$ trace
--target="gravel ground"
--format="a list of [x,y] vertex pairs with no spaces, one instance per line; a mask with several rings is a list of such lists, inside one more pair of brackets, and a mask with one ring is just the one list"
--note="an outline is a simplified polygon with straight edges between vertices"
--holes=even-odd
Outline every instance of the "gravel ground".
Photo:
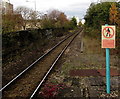
[[[110,97],[108,98],[113,98],[117,99],[119,94],[118,94],[120,87],[119,88],[120,82],[120,76],[112,76],[111,79],[111,94],[106,94],[106,84],[105,86],[106,80],[105,82],[105,77],[101,76],[83,76],[85,77],[79,76],[70,76],[70,71],[73,70],[91,69],[95,70],[100,69],[105,69],[105,49],[102,49],[101,46],[100,41],[90,38],[86,36],[83,36],[84,32],[83,31],[81,35],[80,33],[77,37],[68,48],[65,52],[63,57],[62,58],[58,63],[56,66],[56,69],[54,73],[52,73],[46,83],[48,84],[51,83],[54,85],[61,84],[65,85],[67,87],[63,87],[63,88],[61,91],[60,89],[57,91],[56,90],[51,93],[53,93],[57,92],[56,96],[57,97],[73,97],[71,98],[78,97],[88,97],[91,99],[93,99],[93,97],[97,98],[100,97],[105,98]],[[118,70],[119,70],[120,65],[118,64],[119,60],[117,56],[118,55],[111,54],[110,57],[110,67],[115,69]],[[43,87],[40,92],[40,93],[44,93],[44,91],[42,90],[46,89]],[[44,94],[40,94],[40,96],[44,96]],[[83,41],[83,48],[81,45]],[[113,48],[112,50],[114,50]]]

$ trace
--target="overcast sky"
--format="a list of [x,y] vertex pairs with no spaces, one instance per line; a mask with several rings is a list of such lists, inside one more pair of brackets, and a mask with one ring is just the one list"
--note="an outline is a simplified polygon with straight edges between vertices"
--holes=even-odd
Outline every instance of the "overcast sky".
[[39,11],[43,12],[44,13],[50,9],[57,9],[63,12],[69,17],[75,16],[80,18],[81,19],[83,18],[86,13],[86,11],[88,8],[91,2],[94,2],[98,0],[28,0],[26,1],[30,1],[28,2],[25,1],[27,0],[10,0],[10,3],[12,3],[14,7],[15,8],[19,6],[26,6],[30,8],[35,9],[35,1],[36,1],[36,10]]

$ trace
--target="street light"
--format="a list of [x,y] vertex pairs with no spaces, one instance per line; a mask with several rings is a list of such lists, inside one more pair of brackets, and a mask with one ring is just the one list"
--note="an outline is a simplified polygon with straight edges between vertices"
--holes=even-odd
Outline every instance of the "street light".
[[36,0],[32,1],[26,0],[26,2],[34,2],[35,8],[35,13],[36,11]]

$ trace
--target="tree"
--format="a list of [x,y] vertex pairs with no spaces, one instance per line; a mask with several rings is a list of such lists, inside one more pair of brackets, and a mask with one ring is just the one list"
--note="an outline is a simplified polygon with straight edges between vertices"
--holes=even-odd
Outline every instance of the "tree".
[[113,24],[117,24],[117,21],[119,21],[118,18],[118,8],[116,7],[116,3],[112,3],[110,10],[110,17],[109,15],[110,23]]
[[66,15],[62,12],[58,10],[51,10],[53,11],[48,11],[48,13],[43,15],[41,19],[41,24],[42,28],[67,28],[69,23],[69,20],[68,20]]
[[29,16],[29,20],[28,20],[30,24],[30,26],[36,28],[40,28],[40,24],[37,24],[41,22],[39,21],[41,16],[41,13],[37,11],[31,10],[29,14],[31,14]]
[[111,3],[109,2],[105,2],[101,3],[95,4],[92,3],[87,11],[87,12],[84,18],[86,22],[85,23],[86,26],[89,27],[96,29],[100,29],[101,27],[101,25],[108,24],[109,24],[109,12],[111,5]]
[[72,17],[72,19],[70,21],[71,28],[75,28],[77,25],[77,21],[75,17]]
[[118,16],[117,24],[120,29],[120,3],[119,1],[116,5],[118,9],[118,13],[117,18]]
[[80,27],[84,26],[83,25],[81,21],[78,23],[79,28]]
[[118,11],[118,18],[117,22],[119,29],[120,27],[120,11]]
[[24,30],[26,29],[27,21],[28,19],[29,21],[30,17],[31,9],[23,6],[18,6],[20,7],[17,7],[15,11],[17,14],[21,14],[24,20],[22,25]]
[[49,19],[50,19],[54,22],[55,22],[59,19],[58,18],[62,12],[61,12],[58,10],[55,9],[53,10],[48,11],[47,15]]
[[24,21],[22,16],[20,15],[22,14],[13,14],[13,20],[15,23],[15,31],[18,31],[22,29],[22,25]]
[[68,25],[68,20],[66,15],[62,12],[61,12],[58,17],[57,19],[60,24],[61,27],[66,27],[67,23]]
[[41,27],[44,29],[49,28],[53,28],[53,24],[51,20],[49,19],[47,14],[45,14],[41,16]]
[[2,16],[2,29],[3,33],[5,33],[15,31],[21,30],[22,28],[21,24],[23,24],[23,19],[21,15],[19,14],[5,14],[3,15]]

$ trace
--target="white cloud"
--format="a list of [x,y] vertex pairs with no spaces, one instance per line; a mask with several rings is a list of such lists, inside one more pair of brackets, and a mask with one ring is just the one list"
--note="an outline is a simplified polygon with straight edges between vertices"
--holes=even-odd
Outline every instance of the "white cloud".
[[[83,16],[84,15],[85,15],[86,10],[89,6],[89,5],[91,2],[91,0],[36,0],[36,8],[38,11],[44,12],[50,9],[57,9],[66,13],[68,17],[69,16],[76,16],[82,18]],[[26,2],[26,0],[10,0],[10,1],[14,6],[15,9],[17,6],[25,6],[29,7],[33,9],[35,9],[35,2],[34,2],[35,0],[27,0],[30,2]],[[96,0],[92,0],[94,1]]]

